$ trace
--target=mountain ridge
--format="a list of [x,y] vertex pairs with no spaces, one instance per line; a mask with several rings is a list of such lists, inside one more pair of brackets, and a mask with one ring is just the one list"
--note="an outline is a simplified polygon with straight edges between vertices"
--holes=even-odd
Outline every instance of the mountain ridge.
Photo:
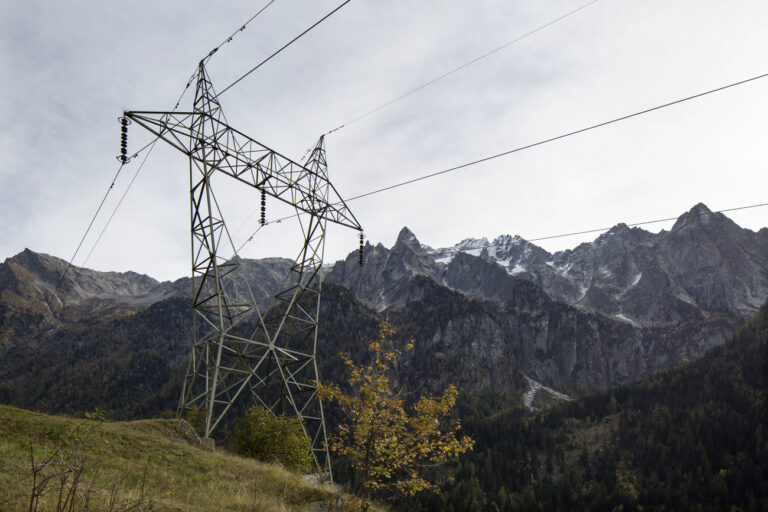
[[[768,238],[763,230],[755,232],[741,228],[721,213],[713,213],[700,202],[680,217],[671,230],[653,233],[621,223],[596,238],[594,242],[580,244],[576,248],[551,254],[517,236],[501,235],[497,245],[488,244],[486,239],[465,239],[451,248],[436,249],[420,243],[410,228],[404,227],[390,250],[380,244],[365,246],[366,266],[358,267],[354,253],[333,265],[326,279],[344,285],[369,307],[381,312],[400,309],[416,298],[411,280],[420,275],[474,299],[492,301],[503,311],[506,299],[523,289],[523,282],[531,283],[551,300],[574,308],[585,316],[583,322],[575,313],[571,321],[587,334],[576,345],[592,347],[591,356],[581,352],[581,358],[610,360],[609,366],[586,377],[542,375],[535,352],[527,351],[519,365],[534,378],[554,385],[604,386],[645,376],[692,359],[728,338],[740,324],[752,315],[768,295]],[[557,368],[577,368],[574,351],[563,349],[550,356],[558,358]],[[602,340],[598,332],[613,332],[617,340]],[[608,356],[605,350],[614,351],[614,356]]]
[[[593,241],[553,255],[517,236],[501,235],[499,247],[491,251],[476,239],[464,239],[452,253],[423,245],[409,228],[403,228],[392,248],[367,243],[364,248],[366,265],[359,267],[356,252],[333,264],[325,277],[325,289],[344,302],[334,314],[343,316],[343,323],[326,315],[321,322],[331,322],[347,341],[336,348],[349,347],[355,322],[370,324],[372,318],[397,318],[403,337],[413,336],[424,364],[412,366],[411,373],[429,381],[431,368],[453,369],[447,375],[471,386],[465,375],[505,375],[496,381],[501,388],[520,379],[504,366],[558,390],[600,388],[633,381],[690,360],[729,337],[749,313],[758,296],[768,296],[768,228],[756,233],[739,227],[721,214],[713,214],[701,203],[682,215],[671,231],[656,234],[619,224]],[[166,328],[156,310],[171,312],[179,317],[178,329],[187,329],[184,317],[191,291],[190,278],[161,282],[133,272],[105,273],[73,267],[62,281],[66,261],[26,250],[0,264],[0,362],[0,374],[9,375],[11,360],[31,369],[39,365],[26,362],[42,344],[68,343],[76,348],[86,329],[96,329],[105,340],[115,336],[109,326],[145,312],[123,326],[115,351],[171,358],[173,365],[159,373],[169,376],[183,361],[182,339],[168,332],[172,355],[161,344],[151,346],[133,333]],[[292,262],[281,257],[260,260],[240,259],[241,268],[226,285],[230,294],[240,298],[252,289],[260,306],[267,307]],[[414,318],[411,311],[440,315],[440,323],[428,330],[429,318]],[[332,282],[351,292],[349,296],[333,292]],[[475,313],[465,314],[466,306],[474,301]],[[23,376],[15,375],[14,386],[22,385]],[[453,310],[439,304],[448,297]],[[335,305],[324,300],[328,315]],[[366,307],[352,305],[352,297]],[[442,288],[459,295],[446,295]]]

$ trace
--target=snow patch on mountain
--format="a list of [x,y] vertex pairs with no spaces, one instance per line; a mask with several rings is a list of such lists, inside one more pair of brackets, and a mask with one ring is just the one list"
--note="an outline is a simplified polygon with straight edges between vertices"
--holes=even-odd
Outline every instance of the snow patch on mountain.
[[634,327],[640,328],[641,326],[640,324],[628,317],[623,313],[621,313],[613,315],[613,317],[619,320],[630,324]]
[[489,242],[487,238],[483,237],[484,238],[478,239],[470,238],[463,240],[451,248],[452,250],[457,251],[465,252],[474,251],[480,251],[484,248],[489,247]]
[[[503,267],[512,275],[527,271],[522,263],[529,258],[532,252],[531,245],[517,235],[501,235],[491,242],[486,238],[468,238],[463,240],[451,247],[435,249],[422,245],[426,252],[434,257],[436,263],[449,264],[458,252],[462,252],[477,257],[486,256]],[[522,251],[518,248],[523,244]]]
[[521,263],[516,263],[514,267],[510,269],[507,269],[509,274],[514,276],[515,275],[522,273],[527,272],[527,268],[520,264]]

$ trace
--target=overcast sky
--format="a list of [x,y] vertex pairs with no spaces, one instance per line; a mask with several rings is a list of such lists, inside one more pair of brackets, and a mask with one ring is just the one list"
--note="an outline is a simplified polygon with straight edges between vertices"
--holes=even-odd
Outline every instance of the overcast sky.
[[[330,177],[342,196],[348,197],[604,121],[768,71],[768,4],[763,0],[599,0],[579,12],[326,138]],[[0,238],[0,260],[27,248],[69,259],[118,167],[119,133],[117,118],[123,110],[170,110],[200,59],[264,5],[266,1],[27,0],[6,4],[0,23],[1,79],[0,84],[0,217],[5,231]],[[674,107],[350,203],[369,240],[391,246],[402,226],[409,226],[423,243],[436,247],[452,245],[464,238],[518,234],[526,239],[679,215],[701,201],[714,210],[768,202],[768,78]],[[297,160],[325,132],[457,66],[587,3],[581,0],[355,0],[220,98],[229,123],[253,138]],[[100,270],[135,270],[165,280],[189,274],[188,165],[183,154],[159,143],[86,266]],[[208,63],[214,87],[221,89],[339,4],[341,0],[278,0]],[[258,214],[243,224],[259,205],[257,193],[221,180],[217,192],[226,220],[238,243],[257,227]],[[302,238],[294,222],[265,227],[241,253],[244,257],[295,256]],[[75,264],[80,265],[140,163],[140,158],[125,167]],[[341,258],[356,247],[356,232],[337,228],[330,230],[325,261]],[[768,207],[729,214],[739,225],[755,230],[768,224]],[[539,243],[552,252],[595,238],[596,234]],[[151,138],[134,124],[129,132],[129,151],[134,152]],[[289,213],[268,201],[268,217]]]

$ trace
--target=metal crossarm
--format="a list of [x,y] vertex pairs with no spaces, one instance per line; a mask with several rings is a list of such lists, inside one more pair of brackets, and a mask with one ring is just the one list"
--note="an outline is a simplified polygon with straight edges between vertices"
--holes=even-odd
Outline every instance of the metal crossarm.
[[[312,170],[271,149],[205,112],[127,111],[124,115],[201,164],[204,158],[211,167],[248,185],[264,191],[267,195],[293,206],[303,213],[315,214],[328,221],[357,230],[363,229],[340,195],[326,177],[319,176]],[[214,136],[206,138],[196,138],[190,120],[194,117],[209,124]],[[316,180],[325,181],[329,188],[328,200],[317,196],[309,184]]]

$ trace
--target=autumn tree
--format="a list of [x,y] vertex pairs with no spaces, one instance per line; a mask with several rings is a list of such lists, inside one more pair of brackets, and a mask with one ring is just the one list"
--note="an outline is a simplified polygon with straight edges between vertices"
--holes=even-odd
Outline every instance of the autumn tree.
[[[441,465],[449,458],[470,450],[475,442],[470,437],[460,435],[460,421],[448,422],[447,418],[455,403],[458,392],[456,386],[450,385],[440,397],[422,397],[406,410],[402,394],[391,390],[390,379],[392,368],[401,353],[388,345],[395,331],[388,322],[380,324],[379,337],[368,345],[372,361],[369,365],[357,364],[345,355],[341,356],[350,374],[348,380],[350,391],[346,392],[335,385],[318,384],[318,393],[321,398],[337,403],[345,413],[348,421],[340,426],[338,434],[330,439],[330,450],[349,457],[353,467],[361,473],[365,495],[362,509],[367,509],[372,491],[386,489],[395,490],[409,496],[424,490],[439,491],[435,484],[427,480],[422,471],[425,467]],[[413,348],[410,343],[405,349]]]

